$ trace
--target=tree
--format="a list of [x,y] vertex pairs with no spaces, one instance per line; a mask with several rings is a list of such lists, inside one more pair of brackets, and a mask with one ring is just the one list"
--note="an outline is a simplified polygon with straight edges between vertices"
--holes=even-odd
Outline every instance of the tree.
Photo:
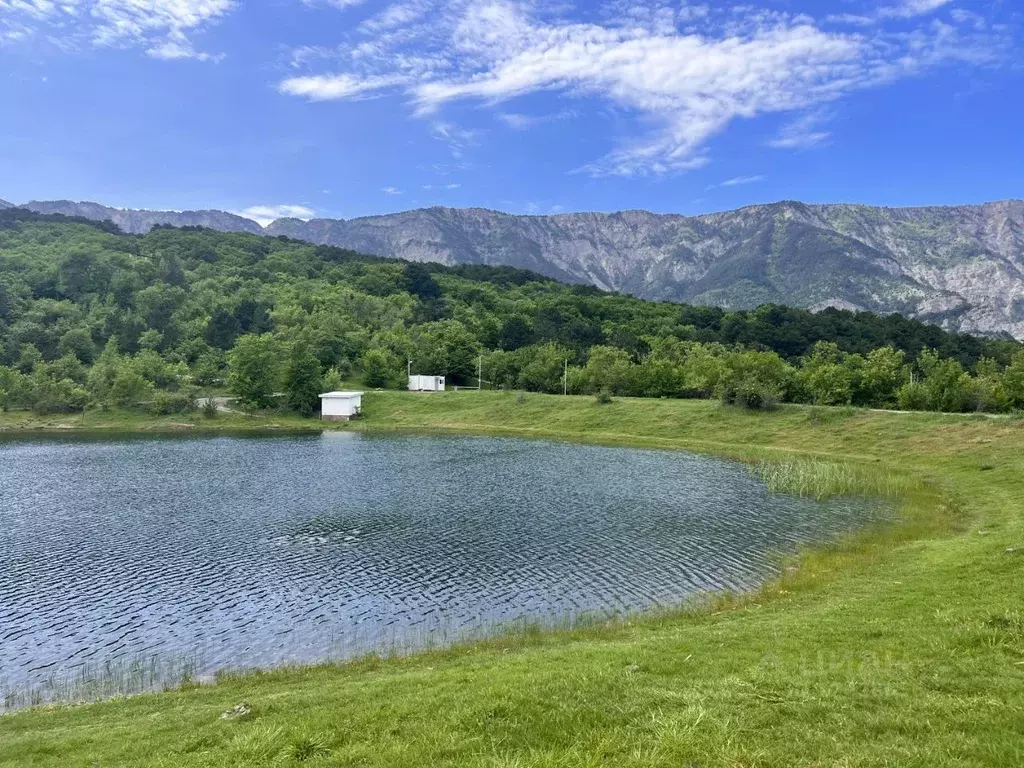
[[416,262],[410,262],[404,266],[402,286],[406,292],[416,297],[422,302],[428,302],[438,299],[442,293],[440,287],[430,272],[423,264]]
[[401,362],[394,354],[384,349],[375,348],[367,351],[361,358],[361,366],[363,370],[363,381],[366,386],[376,388],[387,388],[395,385],[401,377]]
[[88,330],[84,328],[73,328],[61,336],[59,346],[62,355],[72,355],[85,364],[92,364],[96,354],[96,347]]
[[503,320],[498,340],[499,348],[506,351],[513,351],[531,343],[533,338],[533,331],[527,319],[520,315],[511,315]]
[[133,361],[122,359],[115,376],[110,391],[110,398],[113,404],[123,407],[133,407],[148,399],[152,394],[152,385],[143,375],[139,368]]
[[241,332],[240,324],[235,316],[222,307],[218,307],[214,312],[207,326],[205,337],[206,341],[210,346],[223,350],[230,350]]
[[854,381],[852,366],[845,365],[846,356],[834,342],[819,341],[813,347],[810,355],[805,358],[799,377],[813,403],[821,405],[847,405],[852,401]]
[[89,371],[87,379],[87,388],[93,401],[105,409],[111,403],[110,396],[114,381],[118,373],[121,360],[118,350],[118,341],[116,337],[111,337],[105,346],[103,351]]
[[521,361],[518,382],[519,386],[525,389],[542,392],[559,393],[563,392],[563,380],[565,361],[573,357],[572,351],[551,342],[521,348],[517,353]]
[[871,350],[866,356],[856,388],[854,399],[857,404],[885,408],[894,404],[900,387],[907,381],[908,375],[904,362],[906,353],[889,346]]
[[709,397],[720,389],[721,383],[728,371],[727,359],[728,355],[724,347],[717,344],[708,345],[694,342],[686,351],[682,367],[683,380],[686,394],[696,397]]
[[275,405],[275,395],[279,386],[281,367],[280,348],[275,338],[270,334],[240,336],[228,356],[228,386],[243,405],[255,408],[269,408]]
[[43,357],[39,350],[34,344],[29,343],[21,345],[17,365],[18,370],[26,374],[30,373],[37,364],[42,362]]
[[474,378],[476,374],[479,346],[475,336],[460,322],[452,319],[420,325],[414,336],[415,351],[414,358],[414,373],[421,373],[429,375],[442,375],[463,380]]
[[1003,385],[1011,405],[1017,408],[1024,408],[1024,352],[1017,352],[1012,358],[1010,363],[1003,372]]
[[970,409],[975,397],[974,382],[958,361],[951,359],[943,359],[935,350],[925,349],[919,356],[918,365],[924,376],[923,385],[929,409],[945,412],[959,412]]
[[723,402],[740,405],[750,409],[761,410],[772,410],[783,400],[793,375],[793,369],[775,352],[751,350],[732,354],[727,361],[727,369],[721,384],[721,395]]
[[83,251],[75,250],[63,257],[58,268],[58,287],[62,294],[75,301],[82,300],[92,287],[92,281],[91,272],[94,268],[95,258],[93,254]]
[[144,350],[155,351],[159,349],[163,343],[163,335],[154,329],[149,329],[140,335],[138,342],[139,347]]
[[284,376],[284,388],[288,406],[302,415],[307,417],[313,414],[319,402],[322,384],[320,363],[306,342],[300,341],[292,345]]
[[595,346],[590,349],[588,360],[584,369],[585,381],[585,388],[588,393],[595,393],[606,389],[613,394],[624,394],[623,389],[630,377],[632,364],[628,354],[620,349],[608,346]]
[[999,412],[1008,410],[1010,406],[1010,396],[1005,387],[1003,374],[997,362],[989,357],[982,357],[975,366],[975,373],[974,382],[975,407],[978,411],[989,412]]

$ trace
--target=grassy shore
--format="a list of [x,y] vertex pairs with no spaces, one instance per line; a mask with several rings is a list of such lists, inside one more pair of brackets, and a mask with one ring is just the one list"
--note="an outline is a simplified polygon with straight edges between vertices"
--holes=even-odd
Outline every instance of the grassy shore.
[[134,411],[114,409],[106,411],[90,410],[83,413],[38,415],[28,411],[13,411],[0,414],[0,436],[16,437],[26,433],[53,433],[78,431],[99,432],[149,432],[230,431],[319,430],[333,425],[288,414],[249,415],[241,412],[219,412],[215,418],[206,418],[199,412],[158,416]]
[[[365,397],[365,419],[350,428],[473,432],[694,450],[769,462],[763,468],[780,487],[809,492],[864,489],[899,495],[907,521],[805,554],[797,567],[754,595],[719,600],[703,609],[563,632],[529,633],[443,652],[224,678],[216,685],[63,709],[28,711],[0,718],[0,765],[63,766],[327,766],[855,766],[1024,765],[1024,423],[1018,420],[790,407],[757,415],[703,401],[618,400],[603,406],[588,398],[462,392],[437,395],[374,393]],[[241,701],[251,705],[251,714],[234,720],[220,716]]]

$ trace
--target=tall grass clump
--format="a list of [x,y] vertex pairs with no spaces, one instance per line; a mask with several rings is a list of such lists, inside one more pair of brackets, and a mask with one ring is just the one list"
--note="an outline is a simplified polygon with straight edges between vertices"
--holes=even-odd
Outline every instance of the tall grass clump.
[[201,410],[203,417],[209,420],[216,419],[218,416],[218,410],[214,397],[208,396],[202,402]]
[[899,499],[907,495],[909,491],[919,486],[920,482],[904,475],[880,468],[814,459],[799,459],[795,460],[764,460],[754,465],[751,470],[772,492],[793,494],[803,497],[812,497],[819,500],[835,496],[872,496],[890,499]]

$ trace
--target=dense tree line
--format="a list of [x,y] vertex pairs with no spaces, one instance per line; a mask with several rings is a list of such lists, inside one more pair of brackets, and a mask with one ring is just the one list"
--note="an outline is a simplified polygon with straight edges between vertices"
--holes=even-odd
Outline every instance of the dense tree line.
[[406,370],[448,376],[452,383],[473,384],[481,361],[485,386],[656,397],[716,397],[757,408],[784,401],[923,409],[1003,411],[1024,406],[1024,354],[1018,342],[955,334],[899,316],[832,310],[816,313],[771,304],[747,312],[643,301],[506,267],[409,263],[290,240],[191,228],[158,227],[145,236],[126,235],[110,224],[10,209],[0,212],[0,406],[47,412],[74,411],[89,407],[144,407],[161,414],[190,408],[198,392],[228,389],[253,408],[283,407],[312,414],[320,391],[356,381],[367,387],[403,387]]

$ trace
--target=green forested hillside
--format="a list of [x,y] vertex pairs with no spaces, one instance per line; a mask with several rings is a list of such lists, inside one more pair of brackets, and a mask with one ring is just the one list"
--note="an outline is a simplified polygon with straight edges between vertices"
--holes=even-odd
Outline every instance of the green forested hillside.
[[817,314],[771,304],[749,312],[646,301],[555,281],[520,269],[474,265],[452,267],[390,260],[286,239],[199,229],[157,228],[145,235],[126,235],[110,224],[9,209],[0,211],[0,402],[7,408],[53,412],[115,406],[170,412],[191,407],[197,393],[229,389],[255,408],[280,405],[273,393],[284,392],[287,406],[308,414],[316,405],[316,393],[352,380],[369,387],[401,387],[409,360],[414,372],[448,375],[453,383],[473,384],[481,357],[484,386],[508,386],[540,391],[679,397],[717,397],[759,408],[781,400],[923,409],[1000,411],[1024,405],[1024,354],[1019,343],[955,335],[907,318],[829,310]]

